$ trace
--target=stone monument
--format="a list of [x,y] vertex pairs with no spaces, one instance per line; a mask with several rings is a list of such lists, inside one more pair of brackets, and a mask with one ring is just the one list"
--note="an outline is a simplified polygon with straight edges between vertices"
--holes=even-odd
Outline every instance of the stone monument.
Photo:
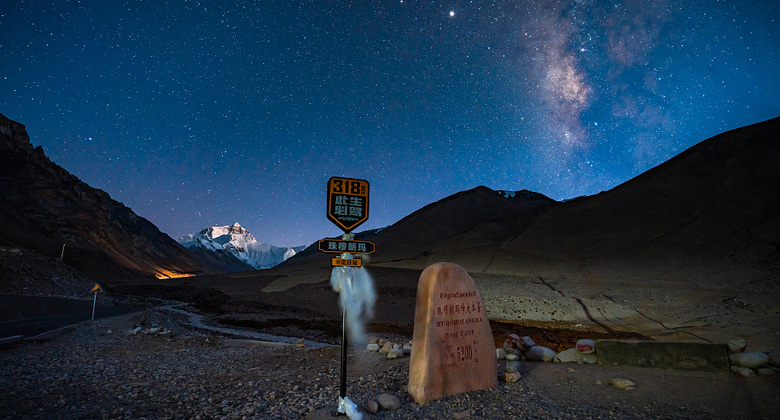
[[426,268],[421,275],[418,285],[409,378],[409,394],[420,404],[447,396],[480,389],[488,389],[497,386],[497,372],[496,349],[488,318],[479,292],[474,281],[462,267],[451,263],[436,263]]

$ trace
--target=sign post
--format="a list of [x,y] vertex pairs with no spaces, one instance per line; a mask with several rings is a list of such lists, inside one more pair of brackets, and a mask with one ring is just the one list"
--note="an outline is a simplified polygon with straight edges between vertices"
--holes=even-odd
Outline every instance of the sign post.
[[94,321],[96,302],[97,292],[102,290],[101,286],[97,283],[95,283],[95,284],[91,290],[91,292],[94,292],[93,303],[92,313],[92,317],[91,320]]
[[[327,185],[327,218],[343,230],[344,234],[341,239],[328,239],[320,240],[318,246],[320,251],[327,253],[336,253],[341,254],[339,258],[332,258],[332,266],[357,267],[362,267],[362,260],[358,258],[347,258],[347,253],[356,254],[369,254],[374,252],[375,246],[371,241],[354,241],[351,231],[367,220],[369,216],[369,183],[365,180],[337,177],[331,177]],[[342,310],[342,337],[341,360],[340,401],[344,402],[346,398],[347,356],[346,306]]]

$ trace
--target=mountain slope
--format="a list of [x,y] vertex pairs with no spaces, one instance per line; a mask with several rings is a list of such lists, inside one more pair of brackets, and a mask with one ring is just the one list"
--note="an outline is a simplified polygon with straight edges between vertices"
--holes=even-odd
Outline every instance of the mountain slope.
[[[376,253],[370,256],[371,264],[415,268],[424,268],[433,253],[442,243],[457,242],[467,248],[500,242],[512,237],[540,214],[555,206],[557,202],[541,194],[523,190],[514,192],[493,190],[482,185],[473,189],[460,192],[423,207],[390,226],[382,229],[356,233],[355,239],[373,241],[376,245]],[[328,265],[331,256],[318,251],[315,244],[284,263],[284,267],[316,265]]]
[[[197,252],[204,257],[210,253],[224,259],[228,262],[234,259],[239,261],[248,269],[259,269],[273,267],[293,256],[305,247],[278,247],[258,242],[250,232],[238,224],[238,222],[228,226],[218,226],[207,228],[196,234],[185,235],[178,239],[178,242],[193,252]],[[231,271],[240,271],[236,265],[237,269]]]
[[65,243],[65,262],[85,272],[101,276],[111,275],[126,278],[143,273],[164,276],[188,273],[215,272],[219,271],[204,267],[183,247],[159,230],[151,223],[120,203],[115,201],[103,191],[91,187],[48,159],[40,146],[33,148],[24,126],[0,114],[0,234],[0,244],[31,249],[52,257],[59,257]]
[[[732,278],[767,278],[778,271],[780,240],[780,117],[761,123],[730,131],[701,142],[666,162],[606,192],[549,206],[522,226],[503,221],[493,229],[505,232],[506,239],[499,236],[485,237],[475,228],[450,237],[443,237],[423,252],[424,256],[390,263],[395,266],[421,268],[434,261],[451,261],[460,263],[473,272],[541,275],[566,271],[574,276],[597,272],[601,275],[630,268],[639,274],[633,277],[677,278],[687,281],[705,281],[716,275],[722,282]],[[470,205],[448,208],[446,213],[455,214],[469,211]],[[406,243],[416,243],[416,235],[409,234]],[[394,253],[393,249],[383,249],[378,246],[378,251]],[[420,232],[425,230],[424,223],[417,223]]]
[[697,144],[670,160],[605,193],[563,204],[540,217],[528,229],[498,250],[500,262],[489,268],[496,271],[512,269],[511,259],[519,254],[540,255],[553,260],[589,262],[620,261],[643,266],[654,265],[659,272],[691,265],[709,272],[757,266],[777,261],[780,242],[780,117],[766,122],[724,133]]

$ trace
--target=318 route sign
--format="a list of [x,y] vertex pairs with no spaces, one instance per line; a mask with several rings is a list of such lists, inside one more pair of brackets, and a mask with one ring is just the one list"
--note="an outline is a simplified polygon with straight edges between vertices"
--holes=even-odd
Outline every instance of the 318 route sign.
[[327,217],[347,234],[368,219],[369,201],[369,181],[356,179],[336,177],[332,177],[328,182],[327,199]]

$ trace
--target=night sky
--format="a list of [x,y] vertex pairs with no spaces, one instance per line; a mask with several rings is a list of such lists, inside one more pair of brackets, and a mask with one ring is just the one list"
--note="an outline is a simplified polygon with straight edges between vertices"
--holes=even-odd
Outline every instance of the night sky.
[[612,188],[717,133],[780,116],[780,2],[764,1],[408,1],[117,1],[8,1],[0,6],[0,113],[26,125],[34,145],[42,145],[49,158],[92,186],[104,190],[174,238],[215,225],[241,223],[262,242],[283,246],[301,245],[341,231],[326,219],[326,181],[332,176],[360,178],[371,182],[370,219],[357,230],[387,226],[429,203],[478,185],[507,190],[529,189],[559,200],[593,194]]

